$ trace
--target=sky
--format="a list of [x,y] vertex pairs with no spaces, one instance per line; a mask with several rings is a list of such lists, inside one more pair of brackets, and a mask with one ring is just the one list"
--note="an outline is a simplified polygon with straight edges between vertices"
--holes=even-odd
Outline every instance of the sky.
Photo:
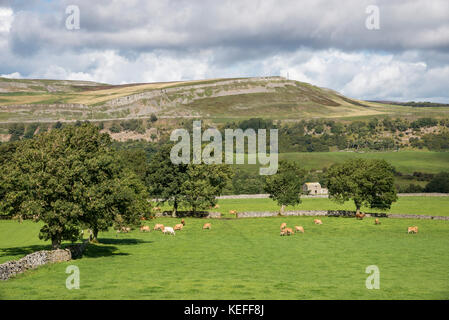
[[230,77],[281,76],[333,89],[349,97],[370,100],[420,101],[449,102],[449,0],[406,0],[402,1],[380,0],[223,0],[219,1],[189,0],[94,0],[0,0],[0,77],[85,80],[114,84],[204,79]]

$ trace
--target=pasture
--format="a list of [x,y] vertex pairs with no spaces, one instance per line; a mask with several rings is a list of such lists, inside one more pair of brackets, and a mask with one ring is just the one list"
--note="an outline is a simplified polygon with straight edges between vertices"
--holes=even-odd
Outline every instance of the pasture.
[[[99,233],[100,243],[89,245],[83,258],[69,262],[44,266],[0,283],[0,299],[449,299],[449,222],[443,221],[381,218],[381,225],[374,225],[374,219],[366,218],[362,221],[351,218],[322,218],[323,225],[313,225],[313,217],[226,219],[208,219],[186,218],[186,226],[174,236],[164,235],[158,230],[145,233],[135,230],[125,234],[118,234],[114,231]],[[49,243],[37,239],[40,225],[26,220],[23,224],[13,221],[0,221],[0,263],[49,247]],[[65,286],[66,277],[65,268],[72,264],[80,268],[80,290],[68,290]],[[377,265],[380,271],[380,290],[368,290],[365,286],[366,266]],[[306,233],[279,237],[279,225],[285,221],[290,228],[299,225],[304,227]],[[173,226],[181,220],[173,218],[158,218],[144,223],[152,227],[157,223]],[[407,226],[419,225],[419,234],[407,234]],[[205,222],[213,223],[211,230],[201,230]]]
[[[362,211],[368,213],[372,212],[379,213],[383,212],[387,213],[402,214],[424,215],[443,216],[449,216],[449,197],[410,196],[398,197],[398,200],[392,204],[392,208],[387,211],[362,207]],[[267,198],[260,199],[220,199],[218,202],[219,208],[213,210],[221,213],[225,216],[229,216],[229,210],[236,210],[237,212],[250,211],[279,211],[280,208],[274,200]],[[301,198],[302,203],[295,206],[287,206],[285,210],[348,210],[355,211],[355,207],[353,201],[349,201],[342,204],[338,203],[327,198]],[[170,206],[165,206],[164,209],[170,209]]]
[[[384,159],[393,165],[397,171],[406,174],[412,174],[416,171],[430,173],[436,173],[448,170],[449,158],[449,152],[422,151],[410,150],[395,152],[391,151],[379,152],[314,152],[305,152],[279,153],[279,159],[298,162],[302,167],[308,170],[320,170],[335,163],[341,163],[347,160],[356,158],[371,159]],[[249,171],[258,172],[259,165],[249,165],[246,155],[244,165],[235,165]],[[254,158],[254,155],[249,156]]]

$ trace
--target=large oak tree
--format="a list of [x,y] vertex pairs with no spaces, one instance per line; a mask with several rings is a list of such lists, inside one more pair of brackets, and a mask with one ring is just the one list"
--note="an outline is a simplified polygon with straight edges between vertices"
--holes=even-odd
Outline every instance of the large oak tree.
[[80,236],[80,230],[85,227],[92,229],[96,239],[99,231],[105,230],[113,224],[115,216],[121,214],[129,225],[139,224],[139,217],[149,210],[149,205],[145,187],[136,175],[119,161],[117,153],[110,148],[111,140],[107,134],[101,134],[98,128],[89,124],[83,124],[79,127],[70,126],[37,135],[33,139],[20,141],[8,162],[3,164],[0,173],[2,179],[1,190],[2,202],[0,210],[6,214],[34,216],[44,223],[39,235],[40,239],[51,240],[53,249],[59,248],[63,240],[76,241]]

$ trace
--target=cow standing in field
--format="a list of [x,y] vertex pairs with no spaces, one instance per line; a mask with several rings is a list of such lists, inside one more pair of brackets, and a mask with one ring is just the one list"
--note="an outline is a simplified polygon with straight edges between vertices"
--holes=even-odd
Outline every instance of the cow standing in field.
[[167,234],[175,235],[175,232],[173,228],[171,227],[164,227],[162,230],[163,233],[165,234],[169,233]]
[[185,225],[185,220],[183,219],[181,219],[181,223],[184,227]]
[[280,230],[284,230],[282,229],[286,228],[287,224],[286,223],[282,223],[280,227]]
[[183,226],[183,224],[176,224],[174,228],[175,232],[177,230],[182,230]]
[[312,221],[316,224],[321,225],[323,224],[321,220],[319,219],[314,219],[314,221]]
[[164,225],[162,224],[156,224],[153,229],[153,230],[157,231],[155,230],[161,230],[162,231],[164,227]]
[[230,210],[229,213],[232,214],[237,214],[237,211],[235,210]]
[[408,227],[408,233],[418,233],[418,227],[416,226],[411,226],[413,227]]
[[381,223],[377,217],[375,220],[375,225],[380,225]]
[[365,216],[365,214],[363,213],[356,213],[356,219],[363,220],[363,219]]
[[150,227],[148,226],[141,226],[140,229],[141,232],[150,232]]

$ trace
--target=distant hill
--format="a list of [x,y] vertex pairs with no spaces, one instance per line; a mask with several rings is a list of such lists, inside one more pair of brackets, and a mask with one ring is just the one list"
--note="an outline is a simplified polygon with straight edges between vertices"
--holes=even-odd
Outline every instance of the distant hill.
[[378,100],[369,100],[372,102],[384,104],[397,105],[414,107],[418,107],[422,108],[427,107],[449,107],[449,104],[441,103],[427,102],[429,101],[419,102],[412,101],[408,102],[386,101]]
[[[361,117],[390,114],[409,115],[420,111],[416,108],[383,103],[363,101],[346,97],[335,91],[280,77],[217,79],[152,83],[139,83],[120,85],[113,85],[84,81],[10,79],[0,78],[0,122],[28,122],[37,121],[48,122],[61,121],[147,118],[154,113],[159,118],[206,118],[218,122],[256,117],[284,120],[298,120],[308,118],[330,118]],[[449,108],[439,109],[435,112],[449,112]],[[433,112],[431,107],[426,109],[426,113]]]

